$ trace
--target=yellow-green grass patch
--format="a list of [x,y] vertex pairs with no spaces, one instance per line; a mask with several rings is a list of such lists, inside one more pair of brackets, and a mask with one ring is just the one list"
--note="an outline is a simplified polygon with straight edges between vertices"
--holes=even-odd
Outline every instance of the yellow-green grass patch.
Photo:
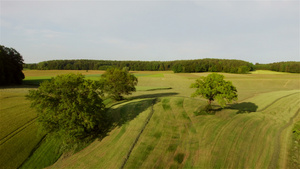
[[284,72],[280,72],[268,70],[255,70],[257,71],[252,71],[249,73],[254,74],[292,74],[290,73]]

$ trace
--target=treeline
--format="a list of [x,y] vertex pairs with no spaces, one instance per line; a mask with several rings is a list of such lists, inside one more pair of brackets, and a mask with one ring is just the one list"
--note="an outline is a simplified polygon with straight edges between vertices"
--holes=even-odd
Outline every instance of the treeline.
[[240,60],[236,60],[216,59],[202,59],[200,60],[192,60],[174,61],[174,64],[172,65],[172,69],[175,73],[188,72],[186,73],[195,72],[217,72],[236,73],[247,73],[250,71],[254,70],[254,65],[251,63],[244,61]]
[[37,64],[25,64],[25,68],[31,69],[48,70],[105,70],[111,67],[120,68],[126,67],[132,71],[163,71],[172,70],[176,73],[193,72],[217,72],[240,73],[246,73],[250,71],[254,70],[254,65],[248,62],[239,60],[213,59],[201,59],[197,60],[188,60],[166,61],[120,61],[98,60],[56,60],[41,62]]
[[300,73],[300,62],[275,62],[277,63],[264,64],[260,64],[256,63],[255,65],[255,69],[258,70],[270,70],[280,72],[298,73]]
[[12,48],[10,48],[0,45],[0,85],[20,84],[22,83],[22,81],[24,78],[25,77],[22,71],[23,69],[23,58],[19,52]]

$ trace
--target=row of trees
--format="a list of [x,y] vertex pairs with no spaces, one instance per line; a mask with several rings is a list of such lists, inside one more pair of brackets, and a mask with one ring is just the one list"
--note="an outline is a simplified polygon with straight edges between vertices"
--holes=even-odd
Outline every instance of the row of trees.
[[22,81],[25,77],[22,71],[23,69],[23,58],[19,52],[12,48],[10,48],[0,45],[0,85],[20,84],[22,83]]
[[94,60],[56,60],[41,62],[37,64],[26,64],[25,67],[30,69],[51,70],[55,69],[56,70],[105,70],[110,67],[122,68],[126,66],[129,70],[136,71],[161,71],[172,70],[176,73],[193,72],[216,72],[239,73],[246,73],[254,69],[253,64],[245,61],[238,60],[216,59],[201,59],[197,60],[189,60],[167,61],[162,62],[160,61],[116,61]]
[[172,65],[172,69],[175,73],[188,72],[186,73],[195,72],[216,72],[237,73],[247,73],[250,71],[254,70],[253,64],[245,61],[239,60],[216,59],[202,59],[200,60],[193,60],[175,61],[173,67]]
[[255,64],[255,69],[260,70],[269,70],[281,72],[299,73],[300,73],[300,62],[275,62],[277,63],[263,64]]
[[111,67],[113,67],[121,69],[126,66],[129,70],[150,71],[156,71],[161,70],[159,71],[171,70],[170,68],[172,64],[171,62],[149,61],[120,61],[100,60],[50,60],[52,61],[47,61],[41,62],[37,64],[26,64],[25,67],[29,69],[51,70],[106,70]]

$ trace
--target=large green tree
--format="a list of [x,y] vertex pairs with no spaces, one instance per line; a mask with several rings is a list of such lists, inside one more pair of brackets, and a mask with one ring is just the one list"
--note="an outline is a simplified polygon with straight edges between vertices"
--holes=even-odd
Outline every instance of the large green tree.
[[221,107],[225,107],[226,103],[229,103],[233,101],[231,100],[237,100],[238,95],[237,94],[237,90],[235,86],[234,87],[231,81],[225,81],[223,75],[215,73],[212,73],[205,77],[196,80],[196,83],[191,84],[191,88],[197,88],[197,89],[192,95],[192,97],[201,96],[208,100],[208,110],[209,108],[210,110],[212,101],[217,100]]
[[66,75],[60,75],[48,81],[44,81],[37,90],[30,90],[27,96],[32,102],[31,106],[35,108],[38,114],[38,120],[45,131],[56,134],[62,137],[63,140],[68,143],[79,142],[87,138],[94,137],[104,131],[106,126],[105,105],[102,103],[101,94],[98,88],[97,82],[90,80],[86,80],[82,74],[68,74]]
[[123,68],[122,70],[117,68],[110,68],[101,76],[100,83],[101,89],[111,97],[116,100],[121,100],[123,99],[122,95],[124,94],[126,95],[130,94],[134,91],[136,91],[135,85],[136,86],[138,82],[138,80],[134,75],[129,73],[128,70],[129,69]]
[[22,83],[22,81],[25,77],[22,71],[23,69],[23,58],[19,52],[12,48],[8,48],[4,46],[0,45],[0,85],[20,84]]

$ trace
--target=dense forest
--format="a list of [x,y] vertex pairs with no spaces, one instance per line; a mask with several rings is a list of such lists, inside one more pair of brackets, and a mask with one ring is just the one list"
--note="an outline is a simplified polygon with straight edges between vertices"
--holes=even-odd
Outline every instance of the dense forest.
[[105,70],[111,67],[120,68],[126,67],[132,71],[162,71],[171,70],[176,73],[205,72],[216,72],[239,73],[247,73],[254,70],[270,70],[282,72],[300,73],[300,62],[279,62],[266,64],[262,64],[256,63],[254,66],[252,63],[240,60],[214,59],[199,59],[197,60],[188,60],[166,61],[123,61],[101,60],[56,60],[46,61],[35,64],[25,64],[24,68],[30,69],[49,70]]
[[6,85],[17,84],[21,84],[25,76],[24,75],[22,71],[23,69],[23,58],[19,52],[12,48],[10,48],[0,45],[0,85]]
[[41,62],[37,64],[26,64],[25,68],[31,69],[48,70],[101,70],[105,70],[111,67],[121,68],[126,67],[130,70],[135,71],[161,71],[172,70],[176,73],[187,72],[217,72],[240,73],[246,73],[254,69],[254,65],[248,62],[239,60],[213,59],[200,59],[198,60],[188,60],[166,61],[120,61],[98,60],[56,60]]
[[300,62],[275,62],[277,63],[263,64],[255,64],[255,69],[260,70],[269,70],[281,72],[299,73],[300,73]]

